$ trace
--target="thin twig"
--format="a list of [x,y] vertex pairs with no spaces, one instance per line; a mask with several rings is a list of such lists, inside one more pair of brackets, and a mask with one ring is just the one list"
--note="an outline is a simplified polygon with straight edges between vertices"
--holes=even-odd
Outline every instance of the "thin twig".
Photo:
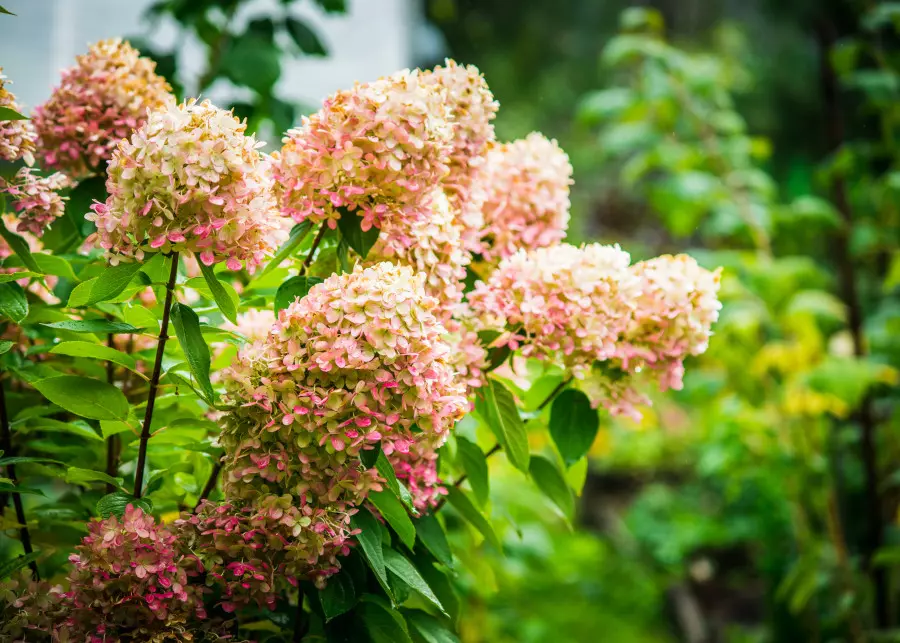
[[542,411],[572,380],[572,377],[570,376],[559,383],[554,389],[541,403],[537,408],[538,411]]
[[[12,445],[11,433],[8,418],[2,380],[0,380],[0,438],[5,457],[10,457],[14,456]],[[20,525],[20,538],[25,555],[33,554],[33,550],[23,505],[20,493],[11,493],[17,521]],[[14,464],[6,464],[7,476],[15,485],[18,481]],[[40,577],[36,561],[30,561],[29,566],[35,579],[39,581]]]
[[222,463],[220,459],[214,465],[209,477],[199,497],[194,509],[196,510],[209,496],[216,486],[218,478],[222,468]]
[[313,258],[314,254],[320,243],[327,229],[326,224],[322,223],[319,231],[313,242],[303,263],[303,273],[307,272]]
[[172,265],[169,278],[166,287],[166,293],[162,320],[158,342],[154,368],[150,381],[148,398],[142,427],[133,495],[137,498],[141,497],[146,459],[147,446],[150,435],[150,428],[162,367],[165,344],[168,337],[167,332],[171,307],[177,274],[179,260],[178,253],[176,252],[171,255]]
[[[106,471],[107,475],[114,478],[118,469],[119,440],[117,435],[112,435],[107,438]],[[106,365],[107,383],[114,384],[114,363],[108,360]],[[107,347],[114,349],[114,335],[110,333],[107,337]],[[114,493],[116,486],[111,483],[106,483],[106,493]]]

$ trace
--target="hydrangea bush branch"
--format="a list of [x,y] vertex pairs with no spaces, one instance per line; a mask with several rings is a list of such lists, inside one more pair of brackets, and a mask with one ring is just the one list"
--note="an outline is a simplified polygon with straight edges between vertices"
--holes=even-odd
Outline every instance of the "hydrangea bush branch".
[[[336,93],[283,137],[281,149],[268,155],[240,119],[207,101],[175,102],[149,64],[124,42],[108,41],[93,46],[34,117],[38,137],[29,138],[30,120],[10,134],[3,151],[30,165],[34,139],[43,170],[58,169],[69,177],[26,168],[7,185],[22,238],[7,230],[3,238],[22,264],[21,276],[1,284],[5,334],[17,343],[0,358],[13,367],[25,401],[47,400],[60,410],[52,422],[82,430],[80,440],[105,436],[104,471],[57,461],[68,483],[108,485],[66,567],[51,567],[44,583],[14,577],[0,593],[0,640],[211,641],[250,634],[253,615],[277,613],[294,641],[348,626],[361,641],[382,624],[371,610],[391,606],[400,629],[426,620],[452,638],[445,607],[427,585],[405,571],[444,560],[443,507],[452,507],[497,543],[484,508],[471,503],[463,484],[475,476],[446,455],[458,449],[457,426],[464,417],[497,440],[484,459],[501,452],[528,474],[529,446],[522,410],[549,419],[557,475],[586,455],[602,409],[636,417],[648,386],[680,388],[685,360],[704,351],[718,313],[718,272],[705,270],[688,257],[663,257],[636,264],[618,245],[566,245],[572,167],[558,144],[537,133],[509,144],[496,141],[492,122],[499,108],[479,70],[450,61],[432,70],[407,70]],[[64,185],[105,173],[105,192],[84,215],[88,236],[69,282],[50,284],[32,253],[66,221]],[[520,373],[522,364],[558,373],[540,398],[525,402],[536,383]],[[573,398],[586,417],[560,420]],[[46,419],[25,414],[24,426],[38,432]],[[70,338],[76,333],[107,335],[107,343]],[[40,281],[52,287],[53,309],[41,298]],[[427,609],[406,598],[414,591],[426,599]],[[134,371],[147,389],[127,386]],[[134,477],[128,494],[118,472]],[[133,411],[144,403],[139,429]]]

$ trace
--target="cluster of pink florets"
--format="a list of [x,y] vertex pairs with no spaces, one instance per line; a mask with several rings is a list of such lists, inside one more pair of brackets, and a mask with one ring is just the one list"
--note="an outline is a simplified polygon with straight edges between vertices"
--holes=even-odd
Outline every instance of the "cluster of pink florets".
[[128,505],[121,520],[114,516],[88,524],[88,534],[70,558],[74,567],[69,576],[70,588],[66,595],[71,605],[63,627],[89,641],[103,641],[105,634],[115,636],[117,632],[142,630],[150,632],[155,628],[168,628],[185,623],[193,618],[205,619],[201,588],[189,578],[198,572],[191,557],[182,552],[175,534],[138,508]]
[[309,219],[315,222],[325,221],[333,229],[341,216],[360,216],[363,231],[393,221],[421,218],[423,199],[446,177],[452,131],[445,93],[440,86],[426,82],[422,72],[408,70],[331,95],[318,112],[303,119],[302,126],[287,133],[276,169],[281,197],[282,212],[299,222]]
[[106,185],[109,196],[105,204],[95,204],[87,218],[97,225],[97,244],[106,250],[112,263],[123,257],[141,260],[146,251],[195,253],[206,266],[224,260],[230,270],[239,270],[244,263],[251,269],[258,265],[286,239],[287,233],[277,211],[269,162],[257,149],[261,144],[245,133],[246,124],[239,121],[229,112],[215,107],[208,100],[201,103],[191,100],[181,105],[169,104],[167,108],[151,112],[147,121],[128,139],[120,141],[109,165]]
[[17,231],[30,233],[38,237],[42,236],[45,230],[57,219],[65,214],[65,202],[69,199],[60,195],[58,191],[70,187],[70,181],[63,173],[57,173],[44,177],[35,174],[32,168],[22,167],[11,182],[6,182],[0,179],[0,193],[4,192],[11,196],[13,208],[18,218]]
[[486,193],[484,197],[483,212],[485,226],[482,231],[482,253],[486,261],[496,262],[515,253],[519,248],[532,249],[555,245],[564,238],[568,226],[570,205],[569,194],[573,171],[567,155],[554,140],[550,140],[538,133],[533,133],[522,139],[492,148],[488,153],[479,180]]
[[[23,159],[28,166],[33,165],[37,136],[30,120],[0,120],[0,160],[13,162]],[[6,107],[20,114],[22,110],[14,95],[7,87],[10,82],[2,72],[2,67],[0,67],[0,107]]]
[[77,65],[63,72],[61,85],[55,89],[48,101],[35,110],[33,121],[39,137],[39,150],[43,167],[60,170],[76,179],[96,171],[103,171],[105,162],[110,159],[118,141],[129,136],[132,130],[142,125],[147,116],[147,111],[159,108],[171,99],[171,88],[166,81],[155,73],[155,62],[140,56],[139,52],[121,39],[102,40],[91,46],[87,54],[77,57]]

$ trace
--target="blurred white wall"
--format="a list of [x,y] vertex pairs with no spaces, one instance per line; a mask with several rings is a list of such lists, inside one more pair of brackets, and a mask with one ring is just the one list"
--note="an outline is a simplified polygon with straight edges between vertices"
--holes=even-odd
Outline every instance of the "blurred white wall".
[[[305,19],[319,35],[329,52],[328,58],[294,57],[286,56],[282,61],[283,74],[278,87],[279,96],[304,104],[315,105],[326,95],[340,88],[351,86],[355,80],[370,80],[411,65],[414,58],[414,43],[420,40],[422,26],[417,9],[417,0],[348,0],[348,14],[328,16],[310,1],[304,0],[291,7],[292,14]],[[147,35],[147,24],[141,17],[154,0],[3,0],[3,5],[18,16],[0,16],[0,66],[14,84],[11,88],[28,109],[44,101],[58,81],[59,70],[73,64],[75,55],[86,52],[87,44],[104,38]],[[202,48],[195,39],[183,39],[173,23],[163,23],[150,40],[156,46],[167,49],[176,43],[182,53],[181,70],[186,88],[191,89],[205,62]],[[281,6],[278,0],[254,0],[236,19],[245,21]],[[225,100],[236,95],[226,84],[219,83],[210,90],[212,100]]]

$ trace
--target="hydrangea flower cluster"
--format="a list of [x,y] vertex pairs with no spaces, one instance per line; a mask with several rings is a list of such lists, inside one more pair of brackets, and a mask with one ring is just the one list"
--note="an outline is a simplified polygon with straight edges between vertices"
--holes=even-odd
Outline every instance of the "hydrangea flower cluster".
[[441,86],[428,82],[420,71],[405,71],[331,95],[318,112],[303,119],[301,127],[287,132],[276,169],[276,177],[281,193],[282,212],[296,221],[326,222],[333,229],[341,215],[350,212],[360,216],[363,231],[396,220],[416,220],[422,216],[422,203],[433,187],[441,182],[449,171],[447,165],[453,131],[445,92]]
[[178,547],[176,535],[140,509],[129,504],[121,520],[114,516],[89,523],[87,535],[70,559],[74,567],[69,576],[70,590],[65,594],[71,604],[63,627],[70,632],[96,641],[115,639],[118,633],[129,633],[142,629],[151,633],[154,629],[178,627],[194,617],[202,619],[206,617],[199,585],[191,582],[190,575],[196,574],[196,564]]
[[36,108],[33,119],[38,136],[39,153],[44,167],[60,170],[75,179],[103,169],[103,164],[110,159],[118,141],[129,136],[132,130],[142,125],[149,109],[157,109],[172,99],[170,85],[155,73],[156,62],[140,56],[139,52],[121,39],[111,39],[98,42],[89,47],[88,53],[77,57],[77,65],[63,72],[61,82],[46,103]]
[[413,505],[418,511],[423,512],[436,506],[442,496],[446,495],[447,491],[438,475],[437,468],[437,452],[429,446],[416,443],[407,452],[395,451],[387,457],[394,468],[398,480],[406,486],[412,498]]
[[657,377],[662,391],[670,388],[681,389],[684,370],[683,361],[688,355],[698,355],[706,351],[713,325],[717,320],[721,304],[717,298],[721,269],[710,271],[700,267],[694,259],[686,255],[664,255],[635,265],[630,269],[639,281],[640,293],[636,300],[631,322],[618,343],[617,358],[625,371],[635,372],[648,367]]
[[496,140],[492,121],[496,116],[499,106],[480,71],[474,66],[460,66],[449,58],[443,67],[439,66],[424,74],[426,82],[438,85],[445,89],[451,112],[450,117],[453,130],[449,160],[449,173],[444,181],[444,187],[461,225],[463,245],[469,252],[481,252],[480,238],[484,224],[483,206],[486,196],[484,188],[476,179],[485,162],[485,156],[489,147]]
[[17,231],[30,233],[37,237],[41,237],[46,229],[58,218],[64,215],[67,198],[62,196],[57,192],[70,186],[70,182],[66,175],[58,172],[46,177],[38,176],[30,167],[23,167],[16,174],[13,180],[9,182],[0,179],[0,193],[5,192],[13,198],[13,208],[18,214]]
[[486,261],[494,263],[515,253],[518,248],[532,249],[554,245],[564,238],[569,219],[569,187],[572,183],[572,167],[567,156],[554,139],[550,140],[535,132],[522,139],[495,147],[488,152],[480,182],[486,193],[483,207],[484,221],[482,253]]
[[437,300],[439,308],[438,315],[445,324],[449,321],[453,310],[463,299],[463,281],[466,275],[466,266],[471,260],[470,254],[462,249],[461,227],[456,221],[448,199],[442,190],[436,189],[429,201],[429,213],[414,222],[390,222],[384,226],[376,243],[366,257],[366,265],[373,265],[385,261],[408,266],[417,272],[425,275],[425,291]]
[[589,367],[596,360],[605,360],[615,356],[619,337],[628,327],[638,289],[637,279],[629,271],[630,255],[618,247],[593,244],[578,248],[567,243],[526,252],[523,248],[502,262],[487,282],[478,282],[468,298],[471,307],[485,329],[503,330],[493,345],[521,349],[522,354],[557,361],[578,373]]
[[[28,166],[34,165],[34,157],[37,135],[30,120],[0,120],[0,160],[13,162],[23,159]],[[0,107],[5,107],[22,114],[22,108],[18,103],[15,96],[6,86],[11,83],[2,72],[2,67],[0,67]]]
[[146,251],[195,253],[205,265],[225,260],[230,270],[256,267],[286,239],[288,233],[278,215],[269,161],[256,150],[261,144],[245,133],[246,124],[239,121],[229,112],[215,107],[208,100],[198,104],[194,99],[180,105],[170,103],[166,108],[151,112],[146,123],[134,132],[130,140],[120,140],[109,164],[106,186],[109,196],[105,204],[94,204],[93,213],[84,217],[98,225],[96,244],[106,250],[112,264],[123,258],[141,259]]

